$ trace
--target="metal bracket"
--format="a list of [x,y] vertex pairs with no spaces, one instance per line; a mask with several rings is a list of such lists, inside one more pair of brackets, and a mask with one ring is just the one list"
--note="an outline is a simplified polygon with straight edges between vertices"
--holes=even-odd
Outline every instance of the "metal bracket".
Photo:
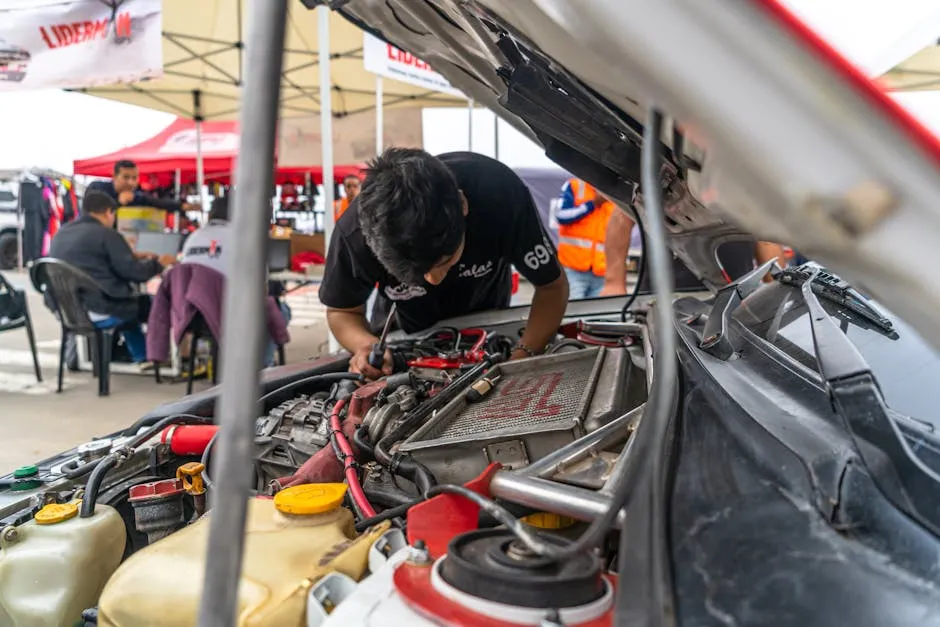
[[736,352],[736,348],[727,337],[727,329],[731,314],[744,299],[759,288],[763,278],[776,265],[776,260],[770,260],[751,272],[745,275],[736,281],[720,289],[716,295],[712,308],[704,325],[703,338],[700,344],[700,348],[713,355],[722,359],[727,360]]

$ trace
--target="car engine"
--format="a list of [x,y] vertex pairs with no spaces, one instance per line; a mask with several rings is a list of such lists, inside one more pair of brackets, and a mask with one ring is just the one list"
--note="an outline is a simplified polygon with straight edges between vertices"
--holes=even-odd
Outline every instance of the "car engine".
[[[517,624],[609,625],[614,585],[607,572],[616,550],[558,560],[546,559],[544,551],[563,551],[604,508],[624,445],[637,425],[646,399],[650,357],[645,325],[641,318],[625,322],[598,320],[567,324],[545,354],[507,362],[518,329],[445,329],[390,341],[395,373],[371,382],[340,371],[316,372],[265,394],[254,431],[254,493],[246,522],[245,589],[246,625],[437,625],[426,617],[466,613],[466,625],[482,614]],[[69,454],[14,478],[7,492],[0,491],[0,585],[12,572],[34,572],[42,582],[55,567],[69,584],[54,613],[60,624],[122,625],[193,625],[199,596],[180,580],[201,577],[205,555],[191,548],[206,543],[213,485],[209,470],[217,428],[207,416],[175,415],[82,445]],[[8,586],[0,586],[0,624],[14,624],[29,600],[7,594]],[[545,548],[541,555],[519,539],[527,533]],[[63,564],[49,558],[48,545],[58,542]]]

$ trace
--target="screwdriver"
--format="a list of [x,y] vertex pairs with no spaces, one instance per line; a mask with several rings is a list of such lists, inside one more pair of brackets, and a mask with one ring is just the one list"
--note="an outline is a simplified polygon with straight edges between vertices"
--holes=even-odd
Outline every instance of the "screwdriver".
[[384,363],[387,336],[389,332],[392,320],[396,312],[397,303],[392,303],[388,315],[378,342],[373,344],[371,350],[368,360],[369,365],[376,369],[381,370]]

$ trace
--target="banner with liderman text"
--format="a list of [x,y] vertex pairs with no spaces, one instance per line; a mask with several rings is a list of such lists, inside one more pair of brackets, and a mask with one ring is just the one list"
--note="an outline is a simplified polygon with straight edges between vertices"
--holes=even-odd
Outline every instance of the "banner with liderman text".
[[162,76],[162,31],[161,0],[0,0],[0,91],[52,88],[78,88],[130,82]]
[[463,97],[462,93],[451,85],[445,77],[435,71],[425,62],[411,54],[383,41],[368,33],[364,33],[363,58],[364,68],[368,71],[381,76],[440,92]]

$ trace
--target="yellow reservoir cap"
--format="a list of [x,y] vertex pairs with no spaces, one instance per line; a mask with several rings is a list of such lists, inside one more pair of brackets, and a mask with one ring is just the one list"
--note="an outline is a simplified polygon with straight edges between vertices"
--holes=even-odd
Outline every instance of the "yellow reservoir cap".
[[348,487],[342,483],[320,483],[318,484],[308,484],[287,488],[275,494],[274,499],[274,504],[278,512],[295,515],[305,515],[326,513],[336,509],[342,502]]
[[35,522],[40,525],[49,525],[63,522],[75,517],[79,511],[79,507],[77,503],[72,502],[63,504],[47,504],[36,513],[34,517]]
[[569,527],[575,524],[575,519],[549,512],[537,512],[524,517],[521,520],[532,526],[543,529],[561,529]]

